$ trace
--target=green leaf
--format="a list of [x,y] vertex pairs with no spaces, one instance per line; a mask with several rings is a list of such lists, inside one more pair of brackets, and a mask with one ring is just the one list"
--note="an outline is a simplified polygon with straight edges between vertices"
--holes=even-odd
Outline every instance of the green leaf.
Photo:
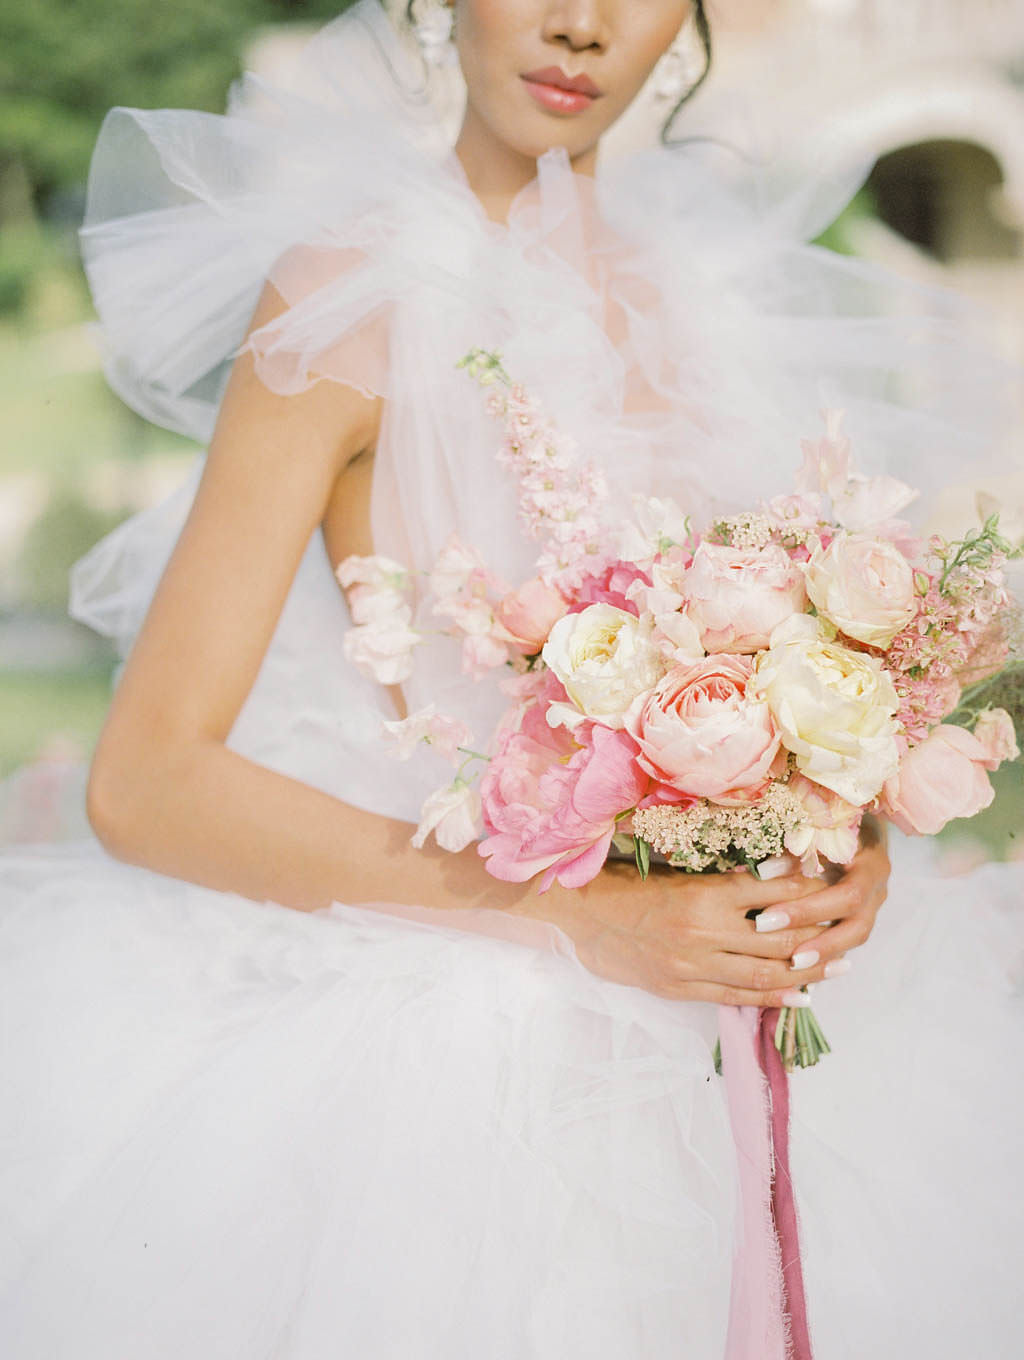
[[650,865],[651,846],[646,840],[639,836],[634,836],[634,849],[637,866],[642,880],[646,881],[649,875]]

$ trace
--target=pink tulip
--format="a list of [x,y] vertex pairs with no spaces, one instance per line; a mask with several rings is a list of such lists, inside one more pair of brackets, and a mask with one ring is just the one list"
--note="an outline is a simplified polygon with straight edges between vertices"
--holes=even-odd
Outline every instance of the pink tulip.
[[923,742],[905,752],[896,774],[887,781],[882,792],[881,810],[907,834],[936,835],[951,819],[972,816],[992,804],[994,793],[986,768],[991,756],[980,740],[967,730],[951,724],[939,724]]
[[533,578],[500,602],[495,612],[499,622],[509,634],[517,648],[527,655],[532,655],[540,651],[553,626],[568,611],[568,605],[561,593],[538,578]]

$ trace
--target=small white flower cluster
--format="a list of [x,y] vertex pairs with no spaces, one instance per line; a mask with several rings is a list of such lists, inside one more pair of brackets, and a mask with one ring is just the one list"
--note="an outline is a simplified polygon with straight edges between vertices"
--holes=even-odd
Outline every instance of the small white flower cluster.
[[719,519],[714,522],[711,535],[712,540],[742,551],[759,551],[765,548],[772,542],[774,527],[770,519],[765,515],[752,512],[747,512]]
[[783,783],[774,782],[758,802],[739,806],[722,806],[702,799],[688,806],[659,806],[637,811],[632,820],[633,833],[649,843],[653,851],[665,856],[671,865],[692,872],[711,870],[721,872],[740,865],[756,864],[785,852],[785,837],[803,824],[805,815],[802,804]]

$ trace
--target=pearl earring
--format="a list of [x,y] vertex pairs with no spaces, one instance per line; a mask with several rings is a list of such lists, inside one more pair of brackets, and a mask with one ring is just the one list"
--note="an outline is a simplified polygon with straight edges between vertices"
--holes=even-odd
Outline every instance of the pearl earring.
[[413,9],[413,31],[426,63],[431,66],[438,67],[453,64],[457,59],[453,40],[454,26],[454,13],[451,7],[436,0],[416,0]]
[[658,101],[677,104],[692,81],[692,58],[683,36],[679,35],[658,62],[652,77],[653,91]]

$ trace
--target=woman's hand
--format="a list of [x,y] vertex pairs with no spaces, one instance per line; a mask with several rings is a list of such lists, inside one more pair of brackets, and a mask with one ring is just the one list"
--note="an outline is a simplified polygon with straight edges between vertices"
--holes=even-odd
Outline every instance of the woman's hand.
[[688,875],[673,870],[653,871],[646,884],[639,884],[634,867],[622,862],[610,862],[596,881],[581,890],[563,891],[556,888],[541,898],[534,897],[526,913],[554,920],[573,940],[579,960],[594,974],[669,998],[758,1006],[807,1005],[809,997],[796,989],[847,970],[844,951],[866,940],[885,896],[890,865],[879,832],[866,826],[859,854],[834,885],[826,886],[797,872],[762,883],[745,872],[717,875]]
[[[861,848],[852,862],[838,877],[836,882],[805,900],[780,905],[761,919],[761,929],[778,929],[781,937],[812,928],[794,952],[795,962],[800,966],[794,976],[798,982],[812,980],[810,970],[841,960],[847,950],[863,944],[871,934],[879,910],[886,898],[891,867],[886,849],[883,829],[871,818],[865,818],[861,835]],[[825,975],[833,975],[850,967],[848,960],[844,967]]]
[[[818,924],[765,933],[756,930],[753,915],[764,909],[794,910],[824,896],[820,881],[795,873],[763,883],[745,872],[714,875],[688,875],[675,870],[653,870],[646,883],[639,882],[635,868],[622,862],[610,862],[596,880],[581,890],[554,889],[517,909],[556,922],[573,940],[578,958],[590,971],[609,980],[636,986],[667,998],[762,1006],[807,1004],[807,996],[795,990],[802,984],[825,977],[824,964],[793,972],[789,956],[821,932]],[[816,923],[827,917],[810,909]]]

